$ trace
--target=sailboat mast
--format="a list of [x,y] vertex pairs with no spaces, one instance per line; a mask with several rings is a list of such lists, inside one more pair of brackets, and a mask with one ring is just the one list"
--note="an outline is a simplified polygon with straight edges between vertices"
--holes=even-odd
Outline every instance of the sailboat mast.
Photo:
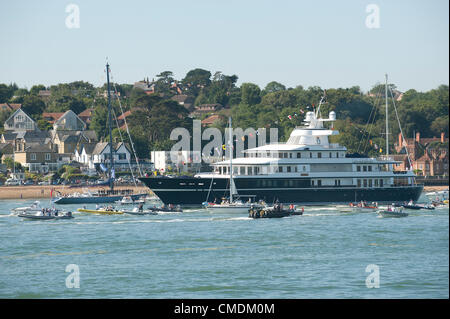
[[389,154],[389,140],[388,136],[389,132],[388,131],[388,76],[389,75],[385,74],[385,94],[386,112],[386,158]]
[[112,129],[111,125],[112,121],[111,102],[110,90],[109,71],[109,65],[108,63],[106,64],[107,82],[108,106],[109,129],[109,136],[110,156],[110,164],[109,181],[111,190],[113,189],[113,185],[114,185],[113,181],[114,167],[113,150],[112,135]]
[[232,174],[233,170],[232,165],[233,151],[232,144],[233,146],[232,133],[232,120],[230,116],[229,118],[229,145],[230,163],[230,168],[229,166],[230,172],[230,182],[229,180],[230,186],[230,203],[232,203],[233,199],[233,189],[232,191],[233,185]]

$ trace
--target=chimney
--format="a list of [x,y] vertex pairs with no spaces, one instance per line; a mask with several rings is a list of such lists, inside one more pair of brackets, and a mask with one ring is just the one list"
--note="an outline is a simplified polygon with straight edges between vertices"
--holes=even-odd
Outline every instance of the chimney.
[[416,142],[419,143],[420,143],[420,132],[417,132],[416,135]]
[[441,143],[444,143],[445,139],[445,133],[443,132],[441,132]]

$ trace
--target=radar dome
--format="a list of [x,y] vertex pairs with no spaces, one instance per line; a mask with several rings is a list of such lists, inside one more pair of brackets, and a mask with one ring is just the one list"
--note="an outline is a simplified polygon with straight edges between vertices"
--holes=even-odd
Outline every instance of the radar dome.
[[336,113],[333,111],[332,110],[329,114],[329,119],[333,121],[336,120]]

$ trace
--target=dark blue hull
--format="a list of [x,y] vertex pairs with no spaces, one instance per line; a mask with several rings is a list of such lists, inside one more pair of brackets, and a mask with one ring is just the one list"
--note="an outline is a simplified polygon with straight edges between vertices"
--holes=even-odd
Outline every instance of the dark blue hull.
[[[124,195],[119,195],[121,196],[103,196],[81,197],[62,197],[55,200],[54,199],[54,203],[59,204],[86,204],[91,203],[95,204],[100,203],[112,203],[116,201],[118,201],[122,199]],[[136,194],[134,195],[129,195],[134,200],[138,199],[143,196],[145,196],[148,194]]]
[[[247,178],[235,178],[234,181],[239,195],[245,195],[256,196],[256,200],[263,200],[270,204],[277,200],[282,203],[288,203],[308,205],[334,203],[347,203],[361,200],[382,203],[402,202],[411,200],[417,201],[423,191],[423,185],[387,187],[378,187],[364,188],[335,186],[337,187],[311,187],[309,179],[289,179],[257,178],[253,179]],[[150,177],[140,179],[148,187],[166,204],[197,206],[206,201],[218,200],[229,195],[228,179],[214,179],[212,182],[210,178],[191,178],[187,177],[167,178]]]

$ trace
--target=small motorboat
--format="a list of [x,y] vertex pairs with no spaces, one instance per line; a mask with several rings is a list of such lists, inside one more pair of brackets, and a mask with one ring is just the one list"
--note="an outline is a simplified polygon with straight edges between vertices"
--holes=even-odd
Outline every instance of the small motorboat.
[[347,206],[341,207],[340,205],[338,208],[339,211],[344,212],[352,212],[361,213],[368,212],[375,212],[378,208],[378,204],[376,203],[371,203],[370,205],[366,202],[364,201],[360,201],[362,202],[355,203],[351,203]]
[[11,210],[11,212],[16,213],[35,213],[41,211],[42,211],[43,207],[42,208],[39,201],[34,201],[30,206],[20,207],[15,208]]
[[116,208],[112,206],[108,206],[106,207],[99,207],[95,209],[91,209],[83,208],[76,209],[80,212],[89,213],[100,214],[104,214],[108,215],[115,214],[122,214],[125,212],[116,209]]
[[60,211],[56,209],[43,209],[43,210],[36,213],[31,213],[27,212],[23,213],[19,213],[17,216],[22,218],[34,220],[40,220],[61,219],[70,219],[74,218],[72,214],[72,212],[66,212]]
[[124,196],[121,200],[114,202],[117,204],[123,205],[127,205],[136,204],[145,203],[145,201],[144,199],[140,199],[132,200],[134,199],[130,196]]
[[409,201],[411,202],[401,204],[397,204],[394,206],[398,207],[402,207],[406,209],[416,210],[425,209],[432,210],[436,208],[432,205],[427,205],[429,204],[424,205],[414,204],[414,202],[413,201]]
[[408,215],[408,213],[404,212],[402,207],[396,207],[388,206],[387,209],[381,209],[376,212],[383,217],[393,217],[397,218],[402,217],[407,217]]
[[288,209],[285,209],[282,204],[276,204],[272,207],[256,208],[249,209],[248,214],[249,212],[249,218],[255,218],[253,219],[262,218],[279,218],[299,215],[303,215],[304,209],[303,207],[300,211],[296,209],[296,206],[290,205]]
[[137,215],[158,215],[157,212],[149,210],[142,210],[137,207],[135,207],[131,210],[125,210],[122,212],[126,214]]
[[169,206],[161,205],[163,206],[159,207],[154,206],[148,209],[154,212],[182,212],[180,205],[174,206],[171,204],[167,205]]

